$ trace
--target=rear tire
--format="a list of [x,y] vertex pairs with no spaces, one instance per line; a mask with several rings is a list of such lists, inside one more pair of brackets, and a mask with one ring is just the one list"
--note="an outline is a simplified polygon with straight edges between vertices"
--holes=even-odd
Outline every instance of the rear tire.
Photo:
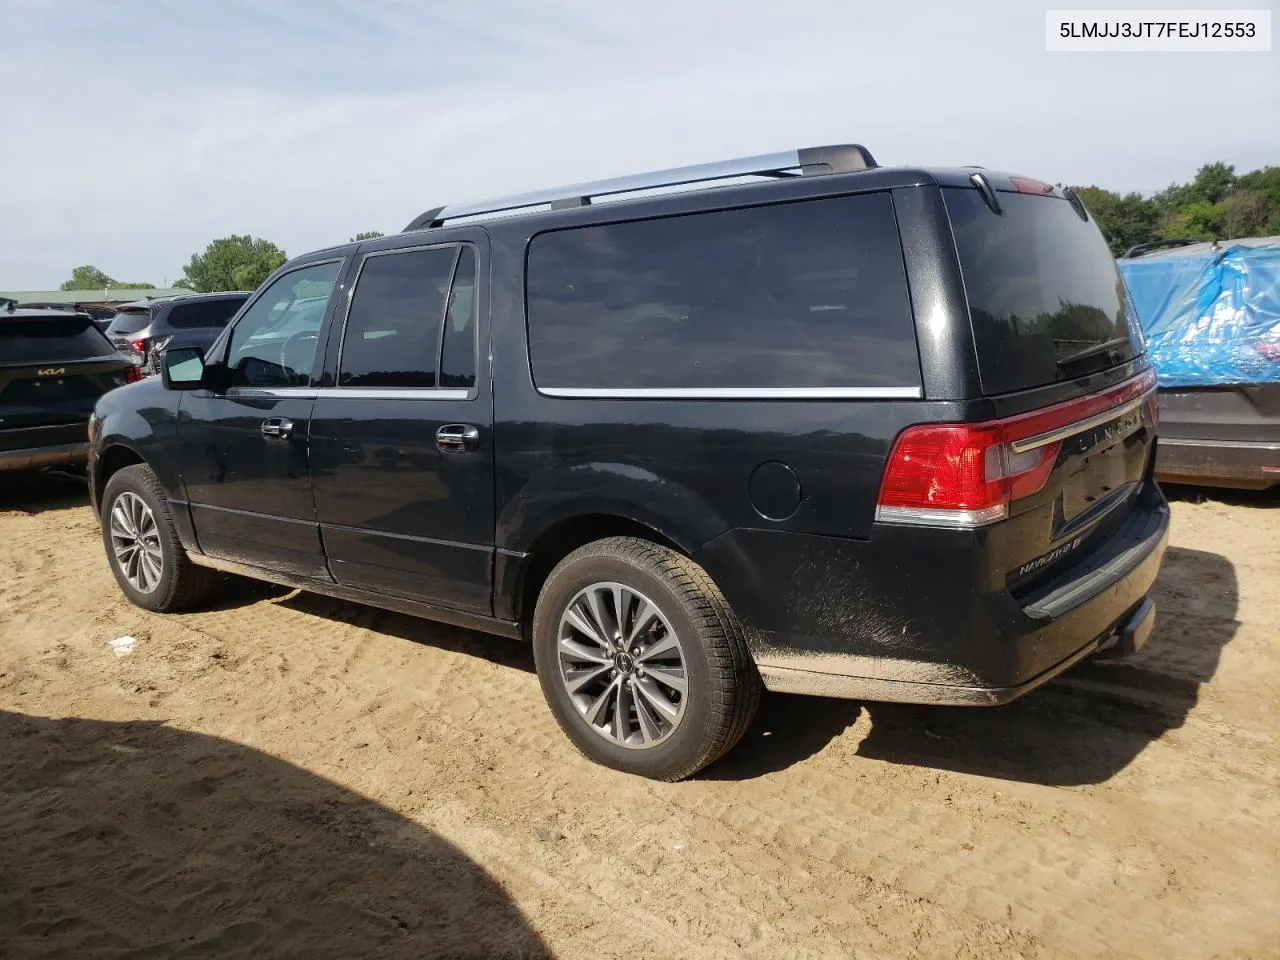
[[534,655],[541,686],[556,719],[575,745],[590,759],[612,768],[657,780],[674,781],[689,777],[730,750],[746,732],[759,704],[762,684],[736,617],[710,576],[694,561],[666,547],[635,538],[617,537],[593,542],[571,553],[551,573],[538,596],[533,623]]
[[217,572],[192,563],[180,542],[163,489],[152,470],[143,463],[119,469],[104,487],[101,514],[101,529],[109,564],[121,589],[131,602],[145,609],[165,613],[188,609],[206,598],[215,584]]

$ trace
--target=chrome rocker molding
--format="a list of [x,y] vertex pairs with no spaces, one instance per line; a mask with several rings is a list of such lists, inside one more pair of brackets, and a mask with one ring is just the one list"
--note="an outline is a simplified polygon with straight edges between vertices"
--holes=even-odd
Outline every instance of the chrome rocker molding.
[[192,563],[220,571],[332,597],[341,600],[369,605],[393,611],[512,639],[524,639],[519,623],[401,598],[389,594],[375,593],[341,585],[335,582],[314,580],[277,571],[227,560],[189,551],[189,558]]

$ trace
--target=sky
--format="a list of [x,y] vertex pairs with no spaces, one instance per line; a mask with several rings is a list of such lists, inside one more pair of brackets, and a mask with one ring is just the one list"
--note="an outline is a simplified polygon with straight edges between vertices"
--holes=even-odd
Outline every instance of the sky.
[[[1053,181],[1148,193],[1189,178],[1202,163],[1222,160],[1242,171],[1280,163],[1280,52],[1247,54],[1069,54],[1044,52],[1044,5],[1010,0],[936,4],[855,0],[461,0],[0,0],[0,290],[55,289],[78,264],[93,264],[118,280],[172,284],[189,258],[216,237],[246,233],[272,240],[292,256],[346,240],[361,230],[394,232],[431,206],[647,170],[829,143],[861,142],[884,164],[984,165]],[[1246,6],[1276,10],[1277,0],[1193,0],[1201,9]]]

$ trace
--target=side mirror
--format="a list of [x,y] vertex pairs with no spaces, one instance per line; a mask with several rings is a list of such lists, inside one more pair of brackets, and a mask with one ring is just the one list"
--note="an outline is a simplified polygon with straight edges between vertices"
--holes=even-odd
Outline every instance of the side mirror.
[[202,350],[198,347],[178,347],[165,350],[161,359],[161,371],[163,386],[170,390],[187,390],[198,389],[204,385],[205,369]]

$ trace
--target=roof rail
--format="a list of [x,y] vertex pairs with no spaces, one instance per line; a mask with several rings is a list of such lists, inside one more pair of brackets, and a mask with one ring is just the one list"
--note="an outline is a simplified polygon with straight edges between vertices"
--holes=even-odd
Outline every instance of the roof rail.
[[537,191],[529,193],[475,202],[437,207],[427,210],[406,226],[404,232],[439,226],[448,220],[542,206],[552,209],[586,206],[599,197],[749,176],[778,177],[807,176],[860,171],[876,167],[876,161],[864,146],[853,144],[814,147],[683,167]]
[[1177,239],[1170,238],[1138,244],[1130,247],[1122,254],[1121,259],[1137,258],[1162,249],[1174,248],[1204,242],[1190,239]]

